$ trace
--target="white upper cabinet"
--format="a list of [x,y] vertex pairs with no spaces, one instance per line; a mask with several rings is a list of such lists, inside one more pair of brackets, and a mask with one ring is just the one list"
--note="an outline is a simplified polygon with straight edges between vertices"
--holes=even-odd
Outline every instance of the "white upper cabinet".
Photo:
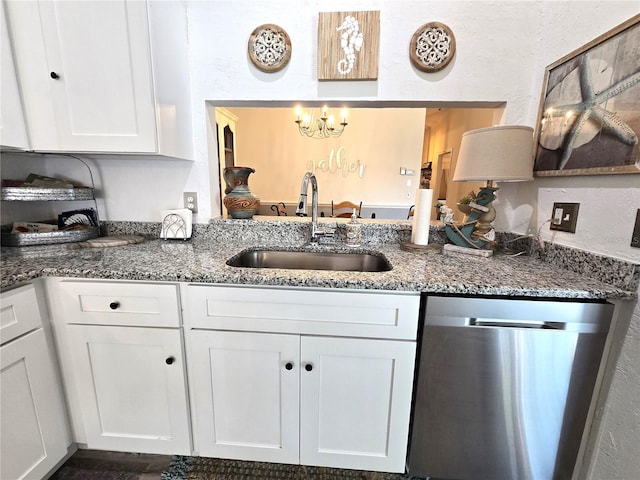
[[3,4],[0,8],[0,73],[1,77],[0,82],[1,89],[0,98],[0,146],[23,150],[28,149],[29,145],[19,89],[17,79],[16,71],[10,44],[4,6]]
[[[188,88],[188,69],[176,62],[188,63],[186,29],[177,14],[174,2],[160,2],[167,5],[148,9],[147,2],[120,0],[83,2],[69,1],[54,1],[22,2],[12,0],[6,3],[10,35],[15,56],[32,148],[37,151],[56,151],[106,153],[135,153],[168,155],[180,158],[193,158],[189,119],[184,126],[179,120],[190,115],[189,96],[184,94],[185,82]],[[160,22],[162,30],[176,43],[174,52],[161,42],[155,49],[152,44],[158,28],[150,25],[154,21]],[[154,83],[154,64],[162,74],[168,61],[178,73],[172,79]],[[174,94],[168,93],[177,86],[180,91]],[[156,53],[158,61],[154,61],[152,52]]]

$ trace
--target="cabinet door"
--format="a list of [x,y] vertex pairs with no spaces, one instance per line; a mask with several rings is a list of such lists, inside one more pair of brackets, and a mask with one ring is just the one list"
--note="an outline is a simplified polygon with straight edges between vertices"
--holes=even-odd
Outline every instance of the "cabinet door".
[[298,463],[298,445],[299,335],[285,335],[191,330],[190,343],[189,373],[194,405],[193,420],[196,453],[203,456],[286,463]]
[[45,477],[67,453],[66,434],[66,413],[62,398],[62,394],[56,382],[55,363],[48,349],[43,330],[38,329],[0,348],[1,371],[0,376],[0,445],[0,479],[40,479]]
[[175,329],[71,325],[67,327],[75,379],[80,400],[88,448],[135,452],[187,455],[191,453],[185,378],[180,331]]
[[146,2],[121,0],[83,2],[46,0],[38,2],[7,2],[11,32],[33,148],[39,150],[87,151],[100,152],[138,152],[153,153],[157,152],[155,106],[153,94],[149,40],[149,29]]
[[0,82],[1,91],[0,96],[1,100],[0,105],[0,144],[4,147],[12,147],[18,149],[28,149],[29,145],[19,89],[17,81],[17,77],[5,14],[4,2],[0,7],[0,58],[1,64],[0,73],[1,77]]
[[415,342],[317,337],[303,336],[301,342],[300,450],[300,464],[393,472],[404,472],[406,457],[415,353]]

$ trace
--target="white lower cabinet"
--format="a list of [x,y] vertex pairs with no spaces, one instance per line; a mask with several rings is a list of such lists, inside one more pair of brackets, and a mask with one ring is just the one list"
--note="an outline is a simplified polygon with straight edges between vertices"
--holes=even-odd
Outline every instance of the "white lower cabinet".
[[48,279],[47,285],[62,372],[69,405],[75,442],[92,449],[200,456],[393,472],[405,472],[420,298],[419,294],[303,288],[286,288],[67,279]]
[[82,399],[82,414],[88,447],[94,449],[167,454],[190,454],[190,435],[180,334],[179,330],[107,326],[69,325],[68,330],[69,344],[75,364],[77,388]]
[[54,325],[65,386],[69,403],[75,441],[89,448],[130,452],[191,455],[192,451],[186,372],[178,295],[178,285],[140,282],[79,280],[75,279],[50,279],[48,286],[50,303],[54,312]]
[[193,331],[191,344],[190,379],[193,386],[195,407],[194,428],[198,453],[205,456],[274,462],[386,471],[404,471],[415,349],[413,342],[220,331]]
[[[194,445],[196,454],[205,456],[404,473],[407,448],[416,343],[416,329],[411,333],[394,333],[392,325],[394,321],[405,332],[412,332],[408,318],[413,317],[417,328],[419,301],[418,296],[327,291],[318,292],[313,305],[301,303],[314,298],[312,291],[249,289],[230,287],[187,286],[186,302],[187,342],[190,387],[193,407]],[[261,316],[263,330],[299,325],[300,334],[294,326],[290,334],[233,330],[258,329]],[[401,339],[355,338],[354,332],[360,330],[363,336],[398,335]],[[363,296],[368,301],[360,314],[353,306],[363,302]],[[235,297],[243,299],[231,309],[229,304]],[[390,312],[387,318],[373,311],[376,304],[380,312]],[[314,335],[314,324],[322,334]],[[350,310],[345,316],[341,304]]]
[[415,354],[415,343],[402,341],[315,337],[302,336],[301,340],[300,407],[300,464],[382,471],[404,472],[405,466]]
[[290,335],[213,331],[197,331],[192,334],[190,345],[189,376],[193,392],[195,449],[202,456],[298,464],[299,402],[299,335]]
[[30,285],[2,294],[2,312],[1,319],[3,344],[0,349],[0,479],[44,479],[67,454],[69,444],[67,418],[62,392],[59,385],[55,359],[49,347],[42,324],[34,288]]

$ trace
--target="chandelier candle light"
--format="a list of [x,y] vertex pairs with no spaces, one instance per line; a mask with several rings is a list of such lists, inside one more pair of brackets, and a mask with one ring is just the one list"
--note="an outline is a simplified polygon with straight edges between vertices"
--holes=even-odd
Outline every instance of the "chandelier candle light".
[[295,122],[298,126],[300,135],[306,136],[312,138],[320,139],[333,137],[335,138],[341,136],[345,128],[348,124],[346,120],[347,118],[347,109],[343,108],[341,113],[342,119],[340,123],[341,128],[337,129],[334,115],[329,115],[327,106],[323,106],[321,117],[315,120],[313,113],[303,113],[302,107],[298,106],[296,109],[296,118]]

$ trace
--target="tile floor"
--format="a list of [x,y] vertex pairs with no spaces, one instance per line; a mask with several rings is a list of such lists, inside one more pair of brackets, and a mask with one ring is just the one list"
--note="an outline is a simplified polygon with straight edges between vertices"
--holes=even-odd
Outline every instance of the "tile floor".
[[106,451],[86,450],[79,450],[67,460],[49,479],[54,480],[90,480],[94,479],[105,480],[159,480],[161,473],[169,468],[172,456],[168,455],[136,454]]

